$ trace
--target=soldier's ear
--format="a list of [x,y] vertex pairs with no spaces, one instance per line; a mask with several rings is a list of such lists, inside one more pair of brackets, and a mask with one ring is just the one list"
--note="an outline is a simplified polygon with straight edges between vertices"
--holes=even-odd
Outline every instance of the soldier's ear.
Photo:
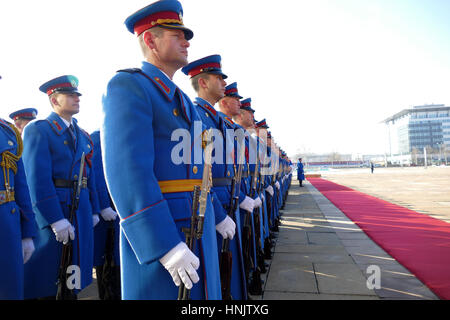
[[155,36],[148,30],[144,32],[142,36],[143,36],[143,40],[145,44],[148,48],[153,49],[155,48],[155,41],[154,43]]
[[58,101],[55,95],[53,95],[50,97],[50,101],[52,105],[52,106],[57,105],[59,105]]
[[199,87],[202,88],[206,88],[207,86],[206,79],[205,79],[201,77],[199,77],[198,82]]

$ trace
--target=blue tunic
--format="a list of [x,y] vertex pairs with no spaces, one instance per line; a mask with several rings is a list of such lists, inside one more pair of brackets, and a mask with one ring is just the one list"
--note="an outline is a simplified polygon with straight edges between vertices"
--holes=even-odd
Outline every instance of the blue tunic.
[[[201,179],[203,170],[202,155],[195,152],[203,129],[199,116],[189,98],[168,78],[158,68],[145,61],[142,66],[143,75],[135,70],[117,73],[110,81],[103,99],[104,119],[102,137],[103,156],[106,178],[111,196],[121,218],[121,265],[122,299],[176,299],[178,290],[168,272],[158,260],[181,241],[185,241],[181,228],[190,225],[192,201],[192,192],[162,192],[158,182],[172,180]],[[196,244],[194,252],[200,260],[199,274],[200,280],[191,290],[191,299],[221,299],[220,279],[214,213],[210,199],[207,204],[203,237]],[[186,161],[178,161],[180,152]],[[181,145],[187,144],[187,148],[177,149]]]
[[297,164],[297,178],[300,182],[300,180],[305,180],[304,171],[304,167],[303,163],[299,162]]
[[[14,189],[15,195],[15,201],[6,202],[0,205],[0,300],[24,299],[24,269],[21,239],[34,237],[37,232],[35,217],[32,207],[22,159],[17,160],[17,171],[14,175],[13,169],[9,169],[9,186]],[[0,153],[9,152],[17,156],[18,143],[15,132],[6,121],[0,118]],[[1,169],[0,178],[0,190],[4,199],[5,185],[5,177]]]
[[[234,159],[234,130],[226,131],[227,127],[224,118],[204,99],[197,97],[195,103],[199,115],[206,127],[217,129],[221,134],[220,142],[225,142],[221,145],[214,146],[223,150],[215,150],[216,162],[213,162],[212,170],[213,178],[233,178],[235,174],[235,169],[233,165]],[[229,243],[229,248],[232,254],[231,295],[233,299],[238,300],[246,299],[246,285],[242,253],[241,230],[241,221],[239,208],[237,208],[232,217],[236,224],[236,230],[235,237]],[[231,186],[218,186],[213,188],[214,209],[216,214],[216,219],[219,224],[227,213],[231,198]],[[218,249],[221,250],[223,238],[218,232],[217,235]],[[222,152],[222,157],[219,158],[219,152]],[[218,217],[220,213],[223,217]]]
[[56,295],[57,287],[56,285],[62,250],[62,243],[57,241],[51,228],[51,224],[64,218],[69,219],[72,192],[72,188],[55,187],[53,179],[77,180],[79,174],[82,152],[86,154],[87,160],[83,176],[87,178],[87,187],[81,189],[79,208],[72,223],[75,229],[75,237],[73,244],[72,265],[79,265],[81,276],[81,290],[92,282],[93,254],[93,220],[92,215],[100,213],[95,186],[95,178],[90,164],[92,153],[92,144],[88,134],[78,127],[76,119],[73,119],[76,136],[76,145],[74,145],[68,128],[59,116],[53,112],[45,119],[32,122],[25,127],[24,134],[24,148],[23,157],[33,208],[36,214],[36,220],[39,228],[35,243],[36,250],[30,260],[25,266],[25,298],[35,298]]
[[[120,219],[118,217],[113,221],[105,221],[100,214],[100,221],[94,228],[94,266],[100,266],[104,264],[104,256],[105,252],[108,228],[112,225],[114,228],[114,244],[113,248],[114,256],[114,261],[117,266],[120,262],[119,253],[119,248],[120,230],[119,223]],[[113,204],[110,197],[104,175],[100,137],[100,131],[98,130],[91,133],[91,137],[94,147],[94,151],[92,160],[95,176],[96,187],[99,203],[100,210],[102,210],[109,207],[114,208]]]

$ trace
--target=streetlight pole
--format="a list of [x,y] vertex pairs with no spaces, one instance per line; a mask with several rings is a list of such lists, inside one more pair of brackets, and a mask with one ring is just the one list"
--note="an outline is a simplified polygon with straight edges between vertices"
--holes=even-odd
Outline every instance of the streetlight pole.
[[423,151],[424,149],[424,166],[426,170],[427,167],[427,156],[426,147],[424,147]]

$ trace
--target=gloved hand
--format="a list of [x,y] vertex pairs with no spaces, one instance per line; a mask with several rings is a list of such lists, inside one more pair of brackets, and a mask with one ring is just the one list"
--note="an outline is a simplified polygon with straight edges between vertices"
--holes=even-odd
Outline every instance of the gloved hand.
[[246,196],[244,200],[239,204],[239,207],[249,212],[252,212],[254,208],[255,204],[253,199],[247,196]]
[[66,218],[59,220],[50,225],[55,235],[58,242],[63,242],[63,244],[65,244],[69,241],[69,237],[73,241],[75,237],[74,228]]
[[262,204],[262,202],[259,196],[255,199],[253,200],[255,201],[254,204],[255,202],[254,208],[257,208],[261,206]]
[[280,189],[280,185],[278,181],[276,181],[275,185],[277,189]]
[[93,214],[92,219],[93,217],[93,227],[94,227],[99,223],[100,219],[98,214]]
[[110,207],[107,208],[103,209],[102,209],[100,213],[102,217],[105,221],[112,221],[116,219],[117,217],[117,212],[115,211]]
[[273,188],[270,184],[265,190],[272,196],[273,196],[274,192]]
[[24,264],[28,262],[32,255],[35,250],[34,244],[32,238],[25,238],[23,239],[22,240],[22,246],[23,258],[23,262]]
[[223,221],[216,225],[216,230],[222,235],[223,239],[233,239],[233,238],[235,234],[236,225],[234,221],[228,216],[226,216],[226,217]]
[[192,289],[193,283],[197,283],[199,281],[199,277],[196,271],[200,264],[198,257],[190,250],[184,242],[180,242],[159,260],[162,265],[167,269],[171,276],[176,286],[180,286],[182,280],[187,289]]

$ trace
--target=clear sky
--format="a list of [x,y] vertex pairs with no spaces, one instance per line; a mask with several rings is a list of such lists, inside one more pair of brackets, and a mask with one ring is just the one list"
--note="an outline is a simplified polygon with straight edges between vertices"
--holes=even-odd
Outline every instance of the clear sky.
[[[184,10],[184,23],[195,32],[188,52],[190,61],[212,54],[220,54],[222,58],[222,70],[229,76],[228,83],[237,81],[240,94],[246,98],[251,96],[256,120],[266,119],[277,142],[291,156],[298,152],[383,153],[387,148],[385,127],[380,122],[395,113],[415,105],[436,103],[450,105],[449,77],[450,73],[450,0],[283,0],[273,1],[215,0],[181,0]],[[76,117],[80,125],[90,132],[99,127],[101,115],[101,96],[110,77],[119,69],[140,66],[142,58],[135,36],[128,32],[123,23],[127,16],[153,1],[85,0],[71,1],[61,0],[17,1],[1,1],[0,8],[0,76],[0,116],[6,119],[11,112],[21,108],[34,107],[39,111],[38,118],[45,118],[51,110],[47,97],[37,89],[41,84],[62,74],[73,74],[80,79],[81,111]],[[194,93],[186,76],[179,71],[173,79],[193,99]]]

